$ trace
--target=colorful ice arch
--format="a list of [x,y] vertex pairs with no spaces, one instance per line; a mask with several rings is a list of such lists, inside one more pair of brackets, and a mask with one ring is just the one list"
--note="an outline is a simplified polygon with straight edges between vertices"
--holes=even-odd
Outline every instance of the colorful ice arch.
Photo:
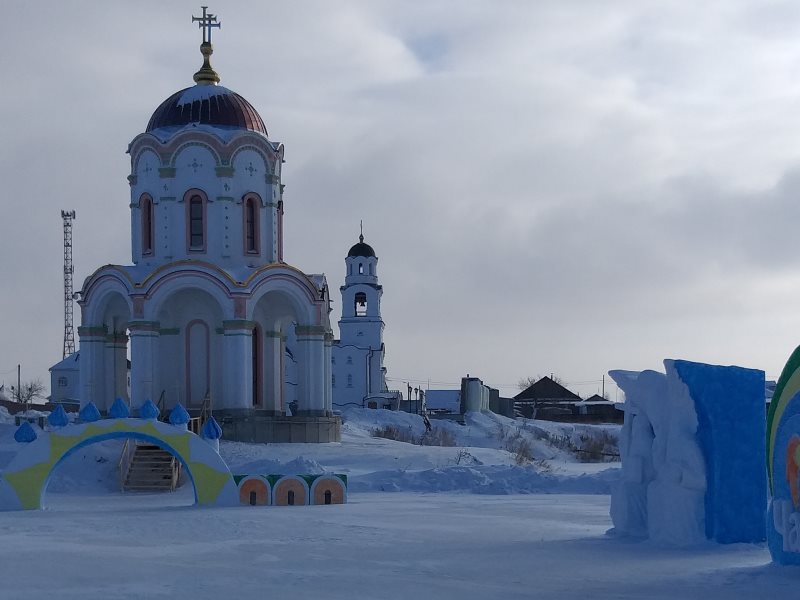
[[800,565],[800,490],[798,486],[800,478],[800,346],[791,355],[779,378],[770,406],[767,421],[767,466],[770,496],[767,530],[769,548],[774,561],[781,564]]
[[182,464],[194,488],[196,504],[203,506],[231,506],[240,504],[238,488],[226,464],[215,450],[204,440],[191,432],[151,419],[129,418],[116,418],[75,425],[68,425],[50,432],[39,433],[37,438],[24,446],[4,471],[0,483],[0,510],[40,509],[50,477],[57,466],[72,453],[81,448],[104,440],[130,438],[158,445],[175,456]]

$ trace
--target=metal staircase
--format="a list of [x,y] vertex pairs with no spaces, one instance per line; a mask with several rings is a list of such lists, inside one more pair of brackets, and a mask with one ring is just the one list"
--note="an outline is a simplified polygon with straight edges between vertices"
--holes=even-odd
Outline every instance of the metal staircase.
[[157,446],[150,444],[129,439],[125,444],[120,462],[120,480],[122,491],[173,491],[177,488],[180,475],[180,463],[173,455]]

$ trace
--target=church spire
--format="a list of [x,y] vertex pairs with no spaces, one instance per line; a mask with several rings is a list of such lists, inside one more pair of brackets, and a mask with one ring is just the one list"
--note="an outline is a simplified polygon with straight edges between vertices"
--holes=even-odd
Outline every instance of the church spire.
[[192,16],[192,22],[198,22],[198,26],[203,32],[203,39],[200,49],[204,59],[203,65],[199,71],[195,73],[193,77],[195,82],[199,85],[215,85],[220,82],[220,77],[213,69],[210,64],[210,57],[213,52],[213,47],[211,41],[211,33],[213,28],[221,28],[221,23],[217,21],[217,16],[207,12],[207,6],[202,6],[203,15],[199,17]]

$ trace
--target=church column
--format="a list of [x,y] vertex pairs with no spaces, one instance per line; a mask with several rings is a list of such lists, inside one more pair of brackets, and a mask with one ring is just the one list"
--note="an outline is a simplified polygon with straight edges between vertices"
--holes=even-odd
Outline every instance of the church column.
[[332,389],[331,385],[332,379],[332,354],[333,334],[330,332],[326,332],[324,339],[324,389],[324,410],[331,412],[332,410]]
[[78,327],[80,359],[80,403],[82,407],[92,401],[99,406],[104,392],[105,383],[104,378],[104,354],[107,331],[106,325],[84,326]]
[[135,410],[140,407],[149,399],[155,403],[159,401],[160,390],[156,390],[157,382],[156,372],[157,356],[157,350],[159,335],[159,323],[152,321],[131,321],[129,325],[131,348],[131,390],[130,407]]
[[284,414],[283,397],[283,391],[284,377],[282,365],[282,358],[284,350],[282,335],[280,331],[265,331],[264,336],[264,353],[265,359],[264,382],[264,394],[265,400],[264,409],[279,414]]
[[103,405],[98,405],[98,409],[105,411],[109,410],[116,397],[128,401],[127,382],[127,350],[128,336],[123,332],[113,332],[106,336],[105,351],[105,368],[108,375],[106,389],[103,399]]
[[299,363],[298,386],[298,411],[299,415],[318,416],[325,416],[330,414],[325,405],[326,394],[325,389],[330,386],[330,382],[325,380],[325,328],[321,326],[305,326],[297,325],[296,334],[301,357]]
[[241,319],[223,321],[223,328],[224,338],[223,343],[222,388],[224,397],[213,399],[215,409],[252,409],[253,390],[252,363],[252,333],[256,323],[252,321]]

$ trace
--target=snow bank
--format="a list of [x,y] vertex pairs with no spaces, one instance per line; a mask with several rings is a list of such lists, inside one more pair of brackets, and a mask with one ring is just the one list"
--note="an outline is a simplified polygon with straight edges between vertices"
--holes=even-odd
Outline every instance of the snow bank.
[[376,472],[351,479],[349,486],[350,492],[393,492],[406,491],[435,493],[440,492],[463,492],[498,495],[552,493],[575,494],[610,494],[612,484],[619,478],[619,469],[607,469],[597,474],[584,474],[573,477],[545,474],[532,467],[486,465],[482,466],[454,466],[418,471],[397,470]]
[[764,537],[765,476],[763,471],[764,451],[764,372],[736,367],[722,367],[684,361],[665,360],[666,374],[654,372],[611,371],[610,375],[626,394],[625,421],[620,441],[623,475],[612,491],[611,513],[615,533],[647,537],[657,542],[675,545],[691,545],[708,538],[721,543],[762,541]]

